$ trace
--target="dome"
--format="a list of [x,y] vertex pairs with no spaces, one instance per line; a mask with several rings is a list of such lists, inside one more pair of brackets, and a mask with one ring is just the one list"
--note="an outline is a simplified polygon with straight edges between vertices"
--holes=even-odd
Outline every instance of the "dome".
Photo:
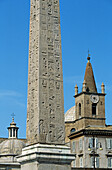
[[24,148],[26,146],[24,142],[18,139],[8,139],[4,141],[0,144],[0,154],[4,154],[2,155],[6,154],[4,155],[11,154],[17,155],[21,154],[22,150],[22,148]]
[[68,110],[65,114],[65,122],[74,121],[75,119],[75,106],[74,106]]

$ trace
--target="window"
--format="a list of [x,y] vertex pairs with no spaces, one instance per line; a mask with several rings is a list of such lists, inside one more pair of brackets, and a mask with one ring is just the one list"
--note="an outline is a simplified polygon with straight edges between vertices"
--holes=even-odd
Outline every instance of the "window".
[[75,141],[73,141],[72,144],[72,152],[75,152]]
[[108,157],[108,168],[112,168],[112,157]]
[[97,104],[95,103],[93,103],[92,106],[92,115],[95,116],[96,114],[96,108]]
[[92,148],[93,146],[93,138],[89,138],[89,148]]
[[[92,148],[93,148],[93,138],[89,138],[89,147]],[[94,142],[96,143],[94,143],[95,147],[99,148],[98,147],[98,137],[97,139],[96,137]]]
[[107,149],[112,149],[112,138],[107,138],[106,141],[106,145]]
[[15,137],[15,129],[13,129],[13,137]]
[[83,157],[80,157],[79,159],[80,163],[80,167],[83,167]]
[[79,141],[79,150],[82,150],[83,146],[82,148],[82,137]]
[[72,161],[72,166],[73,168],[76,167],[76,160]]
[[[95,167],[98,168],[99,168],[99,157],[95,157]],[[91,166],[93,169],[94,165],[94,157],[91,157]]]
[[95,138],[95,147],[98,148],[99,148],[98,143],[98,138]]
[[76,131],[75,128],[72,128],[70,132],[72,133]]
[[10,137],[12,137],[12,129],[10,129]]
[[81,117],[81,103],[79,103],[79,117]]
[[86,92],[89,92],[89,88],[87,86]]

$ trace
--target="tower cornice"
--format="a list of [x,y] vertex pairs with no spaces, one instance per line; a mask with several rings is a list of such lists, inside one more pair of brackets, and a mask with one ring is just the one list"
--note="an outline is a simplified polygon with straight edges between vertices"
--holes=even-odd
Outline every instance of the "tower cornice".
[[88,95],[95,94],[93,95],[105,96],[107,94],[105,93],[100,93],[88,92],[82,92],[80,93],[76,94],[78,95],[74,95],[75,98],[83,94]]

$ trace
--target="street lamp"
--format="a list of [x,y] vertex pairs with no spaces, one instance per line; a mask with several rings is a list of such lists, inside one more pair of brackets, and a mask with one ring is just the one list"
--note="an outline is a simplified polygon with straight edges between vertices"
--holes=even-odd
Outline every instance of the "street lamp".
[[100,144],[100,145],[99,149],[102,150],[103,150],[102,145],[100,142],[96,143],[96,148],[95,145],[95,137],[93,136],[92,140],[93,138],[93,142],[91,143],[89,143],[88,150],[91,151],[92,155],[93,153],[93,164],[94,170],[95,170],[95,155],[96,151],[98,148],[98,144]]

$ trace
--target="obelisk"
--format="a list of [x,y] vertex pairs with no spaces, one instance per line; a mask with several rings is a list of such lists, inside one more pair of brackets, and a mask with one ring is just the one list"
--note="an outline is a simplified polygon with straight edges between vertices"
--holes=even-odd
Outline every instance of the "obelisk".
[[63,85],[62,61],[61,46],[60,20],[59,5],[59,0],[31,0],[30,24],[30,29],[29,52],[29,61],[28,84],[28,88],[27,121],[27,140],[29,145],[22,150],[22,154],[16,158],[21,165],[21,170],[71,170],[71,161],[75,159],[74,155],[70,154],[70,148],[64,145],[65,141],[64,113]]
[[29,52],[29,61],[28,84],[28,92],[27,115],[27,139],[29,144],[38,143],[45,143],[64,144],[65,135],[64,124],[64,110],[63,87],[63,80],[62,65],[61,42],[60,23],[59,0],[31,0],[30,17],[30,29]]

